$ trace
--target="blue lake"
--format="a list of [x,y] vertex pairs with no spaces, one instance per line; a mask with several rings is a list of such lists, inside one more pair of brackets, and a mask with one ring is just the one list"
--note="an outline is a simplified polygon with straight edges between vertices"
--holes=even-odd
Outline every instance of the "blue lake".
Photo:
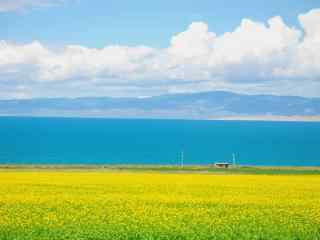
[[320,123],[302,122],[214,121],[165,120],[130,120],[108,119],[60,118],[36,118],[14,117],[0,117],[0,163],[7,163],[22,164],[26,163],[53,164],[144,164],[179,164],[181,151],[184,151],[184,164],[206,164],[218,161],[232,161],[232,153],[236,153],[236,160],[238,164],[249,165],[261,165],[320,166]]

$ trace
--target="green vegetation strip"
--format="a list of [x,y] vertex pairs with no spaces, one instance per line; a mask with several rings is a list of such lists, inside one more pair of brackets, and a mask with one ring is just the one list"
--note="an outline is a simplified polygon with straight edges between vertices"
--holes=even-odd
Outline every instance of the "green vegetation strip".
[[37,171],[46,170],[57,171],[55,170],[64,171],[121,171],[144,172],[146,171],[170,173],[170,172],[177,173],[187,173],[220,174],[264,174],[271,175],[275,174],[294,175],[296,174],[301,175],[320,175],[320,167],[277,167],[255,166],[240,166],[225,168],[219,168],[212,165],[186,165],[182,167],[175,165],[88,165],[75,165],[71,164],[51,165],[38,164],[40,165],[33,164],[28,165],[6,164],[2,164],[0,167],[0,171],[28,171],[32,170]]

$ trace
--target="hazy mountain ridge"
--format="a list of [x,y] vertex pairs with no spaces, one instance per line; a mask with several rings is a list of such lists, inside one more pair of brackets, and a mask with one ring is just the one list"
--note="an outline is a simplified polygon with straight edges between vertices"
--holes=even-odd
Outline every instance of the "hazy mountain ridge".
[[187,94],[178,94],[157,96],[148,98],[122,98],[100,97],[70,98],[58,98],[18,100],[0,100],[0,115],[20,115],[53,116],[87,116],[124,117],[137,118],[135,117],[152,118],[190,118],[203,119],[228,116],[260,116],[264,115],[285,116],[313,116],[320,115],[320,98],[309,98],[290,96],[260,95],[246,95],[221,91]]

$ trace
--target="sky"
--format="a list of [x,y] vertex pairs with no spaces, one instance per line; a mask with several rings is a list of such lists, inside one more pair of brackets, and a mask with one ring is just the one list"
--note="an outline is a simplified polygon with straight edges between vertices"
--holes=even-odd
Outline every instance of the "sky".
[[320,97],[320,0],[259,0],[225,1],[202,0],[194,1],[188,0],[134,1],[126,0],[0,0],[0,99],[51,97],[72,97],[95,96],[136,97],[178,93],[224,90],[248,94],[261,94],[294,95],[310,97]]

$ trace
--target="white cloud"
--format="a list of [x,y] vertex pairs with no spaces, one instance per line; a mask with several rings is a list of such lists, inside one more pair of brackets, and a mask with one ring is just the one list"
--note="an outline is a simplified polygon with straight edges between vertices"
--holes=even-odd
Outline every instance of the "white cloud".
[[304,14],[299,15],[299,20],[303,28],[305,34],[303,39],[296,47],[293,54],[289,60],[288,58],[288,64],[279,69],[277,68],[275,69],[275,73],[286,77],[308,79],[320,81],[320,9],[316,9]]
[[65,0],[0,0],[0,12],[6,12],[19,10],[24,9],[30,7],[40,7],[49,6],[62,3]]
[[206,23],[200,22],[193,22],[186,31],[178,34],[172,37],[171,41],[171,45],[168,49],[169,53],[178,58],[197,62],[203,57],[209,54],[213,47],[216,38],[216,34],[208,31],[208,27]]
[[169,46],[164,49],[159,49],[143,46],[130,47],[126,46],[110,45],[100,49],[89,48],[82,46],[70,45],[58,50],[47,47],[37,41],[27,44],[14,44],[4,41],[0,42],[0,89],[0,97],[5,98],[27,96],[84,96],[93,95],[136,96],[153,95],[171,92],[181,92],[200,91],[220,89],[251,93],[271,93],[293,95],[320,96],[320,9],[316,9],[299,16],[301,30],[286,25],[280,16],[269,19],[267,23],[256,22],[249,19],[243,19],[238,27],[233,31],[219,35],[209,31],[207,24],[203,22],[194,22],[184,31],[173,36]]

